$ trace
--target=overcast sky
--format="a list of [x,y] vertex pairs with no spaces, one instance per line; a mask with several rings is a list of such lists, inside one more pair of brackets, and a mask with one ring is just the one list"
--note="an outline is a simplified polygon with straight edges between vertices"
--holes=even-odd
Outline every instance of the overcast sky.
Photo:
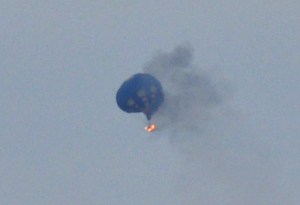
[[[13,205],[117,204],[132,205],[186,204],[237,205],[243,204],[296,205],[300,203],[300,81],[300,0],[251,0],[246,1],[232,0],[214,1],[202,0],[172,1],[163,0],[89,1],[34,1],[0,0],[0,204]],[[182,67],[199,81],[174,88],[171,79],[159,77],[169,97],[162,110],[153,120],[157,122],[160,129],[150,134],[145,132],[146,118],[141,114],[127,114],[118,108],[115,101],[115,94],[122,82],[134,73],[162,69],[166,72],[174,73],[173,66],[165,67],[160,64],[174,55],[181,47],[189,54],[188,65]],[[173,101],[177,96],[181,103],[186,96],[191,102],[185,111]],[[218,103],[202,104],[204,98],[209,97],[212,92],[219,98]],[[177,111],[175,119],[167,113]],[[179,71],[175,79],[182,79]]]

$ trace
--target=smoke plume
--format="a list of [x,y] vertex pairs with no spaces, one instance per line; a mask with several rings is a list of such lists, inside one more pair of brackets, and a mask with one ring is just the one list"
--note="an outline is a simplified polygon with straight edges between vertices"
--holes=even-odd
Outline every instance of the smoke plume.
[[207,124],[218,107],[222,104],[224,97],[224,92],[218,85],[218,83],[213,81],[207,72],[193,64],[193,48],[188,44],[186,45],[178,45],[173,51],[164,53],[159,53],[145,66],[144,71],[157,77],[162,83],[165,95],[165,101],[159,112],[154,116],[155,120],[159,122],[159,127],[167,127],[175,133],[186,132],[190,134],[197,135],[203,130],[203,126],[207,126]]

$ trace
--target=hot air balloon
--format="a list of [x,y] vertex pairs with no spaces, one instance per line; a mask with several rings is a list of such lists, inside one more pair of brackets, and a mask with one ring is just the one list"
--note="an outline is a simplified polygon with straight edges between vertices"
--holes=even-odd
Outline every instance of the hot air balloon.
[[137,113],[141,112],[144,113],[148,121],[150,121],[153,114],[158,110],[164,99],[163,89],[161,83],[153,76],[149,74],[143,73],[137,73],[131,77],[122,84],[117,92],[116,96],[116,100],[118,105],[120,109],[128,113]]

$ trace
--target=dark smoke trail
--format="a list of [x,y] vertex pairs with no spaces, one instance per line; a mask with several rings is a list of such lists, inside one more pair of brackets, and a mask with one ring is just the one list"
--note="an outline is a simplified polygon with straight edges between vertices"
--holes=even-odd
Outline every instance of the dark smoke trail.
[[164,126],[170,127],[176,130],[193,132],[201,130],[201,128],[205,123],[213,110],[213,108],[220,104],[223,100],[222,92],[206,73],[202,69],[192,64],[193,56],[193,48],[189,45],[178,45],[172,52],[166,53],[159,53],[145,66],[144,71],[157,77],[163,84],[165,91],[165,102],[158,116],[158,121]]

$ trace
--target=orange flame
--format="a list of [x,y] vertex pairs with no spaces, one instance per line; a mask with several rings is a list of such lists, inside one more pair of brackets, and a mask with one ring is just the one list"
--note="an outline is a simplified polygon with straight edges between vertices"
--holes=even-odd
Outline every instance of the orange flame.
[[152,132],[156,130],[157,129],[157,125],[155,124],[149,124],[149,125],[145,127],[145,130],[149,132]]

